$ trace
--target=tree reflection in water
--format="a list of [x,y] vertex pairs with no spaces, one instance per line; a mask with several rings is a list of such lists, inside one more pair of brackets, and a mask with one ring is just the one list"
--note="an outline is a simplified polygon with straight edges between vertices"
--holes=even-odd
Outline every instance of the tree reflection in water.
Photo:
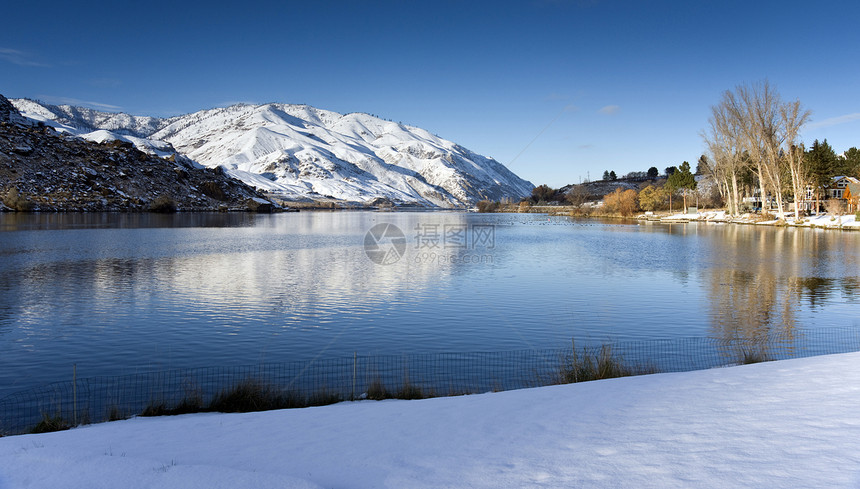
[[[811,309],[820,308],[835,300],[842,300],[840,294],[849,300],[856,300],[859,282],[857,277],[845,276],[855,265],[856,253],[841,253],[840,248],[834,248],[832,238],[814,230],[800,229],[767,229],[734,225],[721,228],[725,239],[713,240],[719,263],[705,270],[709,274],[711,335],[729,345],[727,354],[744,355],[751,351],[756,357],[766,359],[778,348],[790,350],[795,339],[802,333],[796,319],[798,311],[806,304]],[[831,239],[826,247],[823,241],[826,237]]]

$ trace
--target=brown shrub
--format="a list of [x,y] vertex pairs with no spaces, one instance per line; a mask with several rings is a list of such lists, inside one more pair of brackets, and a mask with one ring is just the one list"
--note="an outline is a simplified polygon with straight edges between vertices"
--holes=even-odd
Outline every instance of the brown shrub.
[[482,200],[477,203],[478,212],[487,213],[496,212],[500,206],[499,202],[497,202],[486,200]]
[[632,216],[638,209],[638,195],[635,190],[630,189],[623,191],[617,187],[615,191],[604,196],[604,209],[610,213],[618,213],[625,217]]
[[24,212],[32,210],[33,204],[27,197],[27,196],[21,193],[14,187],[13,187],[7,191],[2,201],[6,206],[14,210]]

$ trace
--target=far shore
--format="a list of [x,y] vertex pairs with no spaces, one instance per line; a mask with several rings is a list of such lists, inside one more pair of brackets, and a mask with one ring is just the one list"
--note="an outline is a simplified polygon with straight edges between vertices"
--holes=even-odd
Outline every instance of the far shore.
[[784,227],[802,227],[820,229],[851,230],[860,230],[860,221],[855,214],[849,214],[837,215],[825,213],[809,216],[805,216],[795,219],[794,213],[785,213],[783,219],[778,219],[772,214],[745,213],[739,216],[732,216],[726,213],[725,209],[701,209],[694,213],[664,211],[656,212],[641,212],[626,217],[616,213],[601,213],[599,208],[584,212],[581,208],[573,206],[533,205],[524,210],[515,206],[500,209],[499,212],[523,213],[543,213],[553,216],[564,216],[582,218],[637,220],[648,222],[677,223],[698,223],[696,222],[728,224],[758,225]]
[[[786,213],[782,220],[771,214],[746,213],[739,216],[732,216],[726,213],[725,209],[701,209],[693,213],[664,211],[652,212],[639,212],[634,215],[624,216],[617,213],[603,213],[599,207],[586,209],[568,205],[532,205],[525,208],[514,204],[503,205],[490,213],[544,214],[554,216],[591,219],[616,220],[665,223],[697,223],[734,224],[844,230],[860,230],[860,219],[854,214],[837,215],[826,213],[795,218],[793,213]],[[262,212],[337,211],[369,211],[386,212],[409,211],[475,212],[477,209],[426,207],[412,204],[400,205],[386,203],[379,205],[339,201],[286,201],[278,200],[279,206]],[[89,210],[48,210],[14,211],[0,205],[0,214],[93,214],[106,213],[129,214],[149,213],[141,210],[112,209],[95,211]],[[218,212],[223,213],[225,209],[177,209],[176,214]],[[245,209],[238,212],[249,212]]]

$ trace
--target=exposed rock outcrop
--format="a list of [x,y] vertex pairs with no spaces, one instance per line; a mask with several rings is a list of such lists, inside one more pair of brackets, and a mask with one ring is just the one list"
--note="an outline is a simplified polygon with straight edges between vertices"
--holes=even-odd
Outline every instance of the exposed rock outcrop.
[[169,161],[136,149],[133,144],[119,140],[97,143],[56,132],[52,127],[26,121],[6,98],[0,95],[0,210],[35,211],[141,211],[162,210],[195,211],[218,210],[270,210],[275,206],[253,188],[216,170],[195,168],[180,161]]

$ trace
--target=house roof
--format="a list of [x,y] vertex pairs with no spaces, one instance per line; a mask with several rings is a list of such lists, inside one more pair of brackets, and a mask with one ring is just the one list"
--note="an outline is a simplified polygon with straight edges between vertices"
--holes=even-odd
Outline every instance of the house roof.
[[860,197],[860,183],[852,183],[847,184],[845,192],[844,198],[849,199],[855,199]]
[[835,183],[843,179],[847,179],[849,182],[854,183],[860,183],[860,179],[859,181],[856,177],[846,176],[842,175],[844,176],[838,176],[832,177],[832,182]]

